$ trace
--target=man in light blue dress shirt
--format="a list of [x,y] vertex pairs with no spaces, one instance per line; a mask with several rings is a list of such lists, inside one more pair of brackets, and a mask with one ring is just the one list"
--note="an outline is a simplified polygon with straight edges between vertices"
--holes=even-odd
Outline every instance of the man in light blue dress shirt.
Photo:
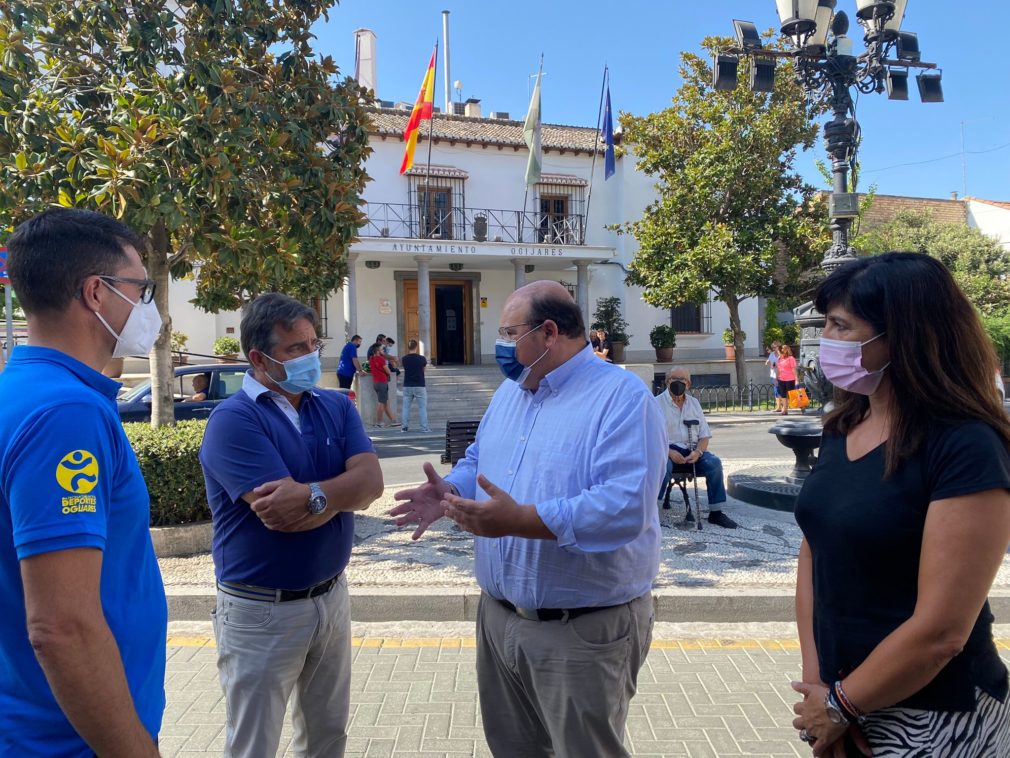
[[417,524],[414,540],[444,514],[475,535],[475,570],[482,592],[477,621],[477,673],[485,736],[495,756],[626,756],[623,738],[629,703],[650,644],[654,613],[651,587],[658,570],[661,537],[656,500],[665,465],[667,444],[662,414],[644,383],[632,373],[597,359],[586,339],[582,313],[565,288],[556,282],[538,281],[517,290],[504,304],[496,351],[498,363],[508,378],[496,392],[466,455],[444,480],[426,463],[426,484],[397,493],[397,525]]

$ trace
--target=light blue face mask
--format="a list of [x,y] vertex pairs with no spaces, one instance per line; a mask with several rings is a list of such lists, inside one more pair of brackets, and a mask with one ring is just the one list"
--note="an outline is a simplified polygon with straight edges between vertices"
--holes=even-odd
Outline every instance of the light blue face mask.
[[320,354],[317,350],[303,356],[286,361],[279,361],[264,353],[262,354],[270,360],[283,366],[285,370],[287,378],[279,381],[269,377],[277,386],[291,394],[298,394],[311,389],[316,386],[321,378],[321,369]]
[[500,369],[505,376],[521,385],[527,378],[533,366],[547,354],[546,350],[538,359],[528,366],[523,365],[516,356],[517,343],[522,339],[543,326],[542,323],[512,341],[500,338],[495,341],[495,357]]

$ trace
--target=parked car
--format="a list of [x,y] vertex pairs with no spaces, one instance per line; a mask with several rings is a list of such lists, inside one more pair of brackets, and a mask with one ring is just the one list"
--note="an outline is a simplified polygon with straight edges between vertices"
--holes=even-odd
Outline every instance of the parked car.
[[[226,364],[186,365],[176,368],[173,389],[175,404],[175,417],[178,421],[208,418],[211,412],[220,402],[241,390],[244,376],[250,367],[248,363],[230,363]],[[125,392],[118,400],[119,414],[122,422],[150,421],[151,409],[151,382],[147,380]],[[353,403],[356,399],[354,391],[341,388],[336,390],[347,395]],[[205,392],[199,393],[205,380],[208,385]]]
[[[250,366],[245,363],[186,365],[176,368],[173,387],[176,420],[206,419],[215,406],[241,389],[244,375]],[[150,379],[127,391],[118,400],[119,417],[123,422],[150,421],[152,396]],[[205,380],[209,380],[209,385],[203,393],[196,392]]]

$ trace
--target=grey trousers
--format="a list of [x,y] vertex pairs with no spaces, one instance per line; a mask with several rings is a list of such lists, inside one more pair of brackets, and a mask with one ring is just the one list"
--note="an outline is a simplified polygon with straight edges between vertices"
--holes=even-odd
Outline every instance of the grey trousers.
[[621,606],[590,613],[568,621],[533,621],[521,618],[484,592],[479,603],[477,623],[477,672],[479,696],[486,740],[494,756],[513,758],[615,758],[629,755],[623,741],[629,704],[636,691],[637,676],[650,647],[654,617],[653,600],[650,593]]
[[300,758],[338,758],[344,754],[349,713],[351,668],[350,617],[346,576],[342,576],[328,593],[314,598],[278,603],[238,598],[218,591],[213,619],[218,651],[218,671],[226,702],[226,734],[224,755],[228,758],[272,758],[276,755],[288,699],[292,698],[293,753]]

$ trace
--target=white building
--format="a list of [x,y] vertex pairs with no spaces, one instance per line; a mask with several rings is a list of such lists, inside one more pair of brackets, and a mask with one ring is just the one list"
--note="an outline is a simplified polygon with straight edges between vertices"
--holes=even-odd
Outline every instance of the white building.
[[[410,339],[418,339],[433,365],[494,365],[494,345],[501,307],[509,294],[526,282],[551,278],[568,286],[590,326],[599,297],[619,296],[631,339],[625,352],[627,363],[655,363],[655,352],[649,343],[649,331],[657,324],[671,324],[678,334],[674,362],[691,364],[691,372],[717,384],[735,383],[735,368],[726,358],[721,334],[730,325],[725,305],[712,301],[665,311],[645,304],[641,289],[624,284],[626,270],[638,247],[633,237],[612,232],[607,226],[637,220],[655,196],[654,180],[636,169],[632,153],[616,159],[616,174],[604,181],[603,146],[594,128],[543,124],[543,172],[539,183],[527,189],[524,178],[529,154],[522,137],[522,121],[497,112],[483,117],[478,100],[459,107],[466,115],[435,114],[431,127],[429,172],[429,122],[423,122],[413,168],[405,175],[399,175],[410,104],[371,109],[371,153],[366,165],[371,180],[364,190],[366,221],[349,253],[349,275],[342,290],[319,300],[324,335],[339,345],[352,334],[360,334],[368,345],[379,332],[393,337],[401,347]],[[191,352],[208,353],[216,336],[238,333],[238,313],[207,316],[188,303],[195,293],[194,282],[178,281],[171,284],[170,306],[175,328],[187,334]],[[758,300],[746,301],[740,309],[754,381],[766,381],[759,342],[763,316]],[[327,363],[335,362],[337,350],[328,350]]]

